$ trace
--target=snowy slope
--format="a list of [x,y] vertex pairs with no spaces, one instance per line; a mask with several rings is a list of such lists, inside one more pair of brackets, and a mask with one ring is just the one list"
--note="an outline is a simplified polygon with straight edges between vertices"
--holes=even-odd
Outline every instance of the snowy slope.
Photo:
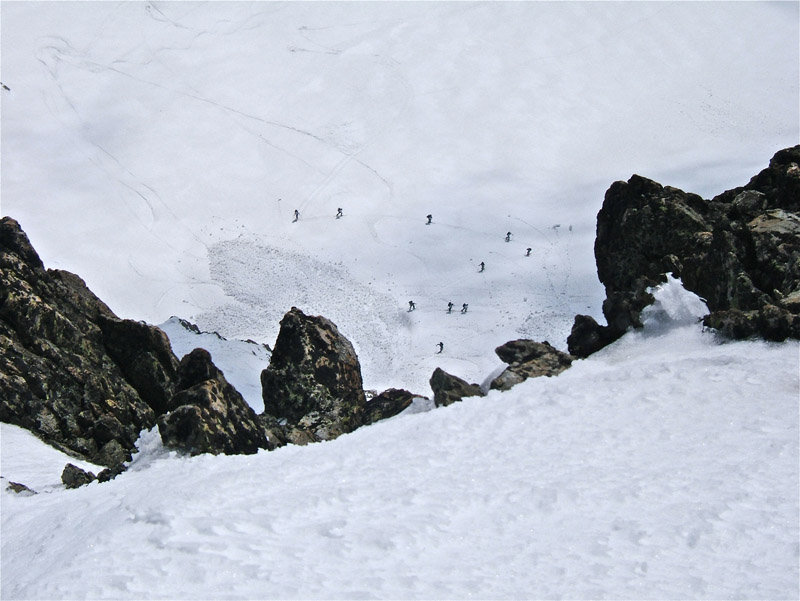
[[169,336],[173,351],[178,357],[182,357],[198,347],[206,349],[211,353],[214,363],[224,374],[227,381],[231,383],[257,413],[264,412],[260,378],[261,371],[269,365],[270,353],[269,349],[250,340],[229,340],[222,337],[217,333],[204,332],[181,319],[173,317],[158,326]]
[[[202,345],[258,411],[258,374],[267,360],[265,348],[241,340],[273,344],[281,316],[292,306],[333,319],[359,352],[367,388],[403,387],[429,395],[427,380],[436,366],[479,383],[499,366],[493,346],[521,336],[563,346],[575,313],[599,315],[602,296],[592,254],[596,214],[609,183],[636,173],[709,197],[747,181],[778,149],[798,143],[798,3],[617,3],[0,2],[0,75],[11,91],[0,90],[0,210],[18,219],[47,265],[74,271],[119,315],[163,324],[178,355]],[[161,448],[156,431],[144,433],[130,470],[113,481],[65,491],[58,480],[67,458],[12,425],[0,425],[0,597],[151,599],[798,598],[800,487],[799,344],[720,343],[695,323],[702,307],[673,282],[663,289],[645,327],[560,374],[433,411],[403,414],[330,442],[238,457],[180,457]],[[189,333],[172,316],[182,317],[236,341]],[[40,493],[22,498],[4,490],[7,481],[23,482]]]
[[[156,431],[144,434],[130,470],[111,482],[72,490],[58,489],[55,473],[67,458],[54,459],[51,479],[36,496],[22,497],[2,492],[2,593],[4,598],[223,599],[528,599],[583,598],[664,599],[798,599],[798,513],[798,343],[718,342],[695,323],[698,301],[681,293],[673,282],[643,332],[631,334],[555,378],[533,379],[512,389],[421,414],[402,415],[328,442],[247,456],[183,458],[162,450]],[[2,476],[23,483],[34,473],[16,450],[25,433],[3,424]]]
[[[118,314],[159,324],[175,314],[221,335],[274,343],[280,317],[292,306],[331,318],[359,351],[368,388],[402,386],[426,395],[428,377],[437,365],[477,382],[498,365],[491,348],[517,336],[546,340],[563,349],[575,313],[600,314],[601,289],[596,280],[592,251],[594,219],[607,185],[634,172],[708,196],[747,181],[779,149],[798,141],[798,8],[796,3],[369,3],[143,3],[4,3],[0,5],[3,80],[12,90],[2,92],[2,212],[17,217],[48,265],[76,271]],[[445,316],[447,301],[471,306],[468,315]],[[445,344],[444,357],[433,356],[439,340]],[[418,304],[415,314],[404,313],[410,299]]]

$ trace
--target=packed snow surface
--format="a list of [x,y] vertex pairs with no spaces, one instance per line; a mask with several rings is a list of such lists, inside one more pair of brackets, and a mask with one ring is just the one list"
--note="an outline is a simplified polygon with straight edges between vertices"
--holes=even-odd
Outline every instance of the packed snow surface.
[[129,471],[110,482],[67,491],[58,485],[57,472],[66,461],[16,427],[2,425],[3,478],[38,485],[37,496],[2,495],[2,591],[4,598],[207,599],[464,599],[469,598],[798,599],[798,495],[798,343],[720,342],[690,319],[665,321],[666,314],[692,315],[693,307],[676,305],[665,295],[660,318],[646,319],[646,326],[555,377],[530,380],[505,393],[496,392],[429,412],[404,414],[328,442],[244,456],[182,457],[163,449],[156,430],[144,433]]

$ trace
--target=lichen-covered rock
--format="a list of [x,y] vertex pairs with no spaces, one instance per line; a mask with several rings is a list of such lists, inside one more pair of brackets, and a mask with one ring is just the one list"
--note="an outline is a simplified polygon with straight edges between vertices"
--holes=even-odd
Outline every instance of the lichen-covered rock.
[[168,413],[157,420],[164,447],[177,449],[195,455],[204,453],[219,454],[253,454],[259,450],[273,448],[258,417],[234,387],[227,382],[222,371],[215,366],[208,351],[197,348],[181,360],[178,370],[178,391],[167,403]]
[[284,422],[288,432],[298,430],[311,434],[314,440],[329,440],[363,425],[366,403],[359,362],[352,344],[342,335],[330,320],[319,316],[308,316],[294,306],[283,318],[268,368],[261,373],[264,413]]
[[568,345],[571,353],[581,357],[618,338],[629,328],[641,327],[638,315],[652,300],[646,289],[664,281],[667,272],[682,280],[684,287],[704,299],[711,313],[704,323],[736,338],[755,336],[776,340],[797,337],[800,308],[800,145],[777,152],[769,165],[745,186],[727,191],[708,201],[635,175],[626,182],[617,182],[610,187],[598,216],[595,249],[599,280],[605,285],[607,298],[602,309],[609,325],[600,327],[582,316],[575,324]]
[[547,342],[538,342],[522,339],[508,342],[496,348],[495,352],[502,361],[509,364],[509,367],[490,383],[490,389],[508,390],[517,384],[530,378],[556,375],[569,368],[575,357],[558,350]]
[[434,395],[434,402],[436,407],[446,406],[462,400],[463,398],[477,396],[484,396],[478,384],[471,384],[460,378],[446,372],[440,368],[436,368],[433,373],[430,379],[430,385]]
[[109,308],[92,293],[78,276],[64,271],[46,270],[27,237],[15,220],[4,216],[0,222],[0,420],[18,425],[34,432],[51,445],[99,464],[114,466],[129,459],[140,432],[153,426],[165,400],[172,395],[177,361],[163,332],[152,326],[117,318]]
[[86,485],[98,479],[92,472],[88,472],[68,462],[62,472],[61,479],[66,488],[71,489]]

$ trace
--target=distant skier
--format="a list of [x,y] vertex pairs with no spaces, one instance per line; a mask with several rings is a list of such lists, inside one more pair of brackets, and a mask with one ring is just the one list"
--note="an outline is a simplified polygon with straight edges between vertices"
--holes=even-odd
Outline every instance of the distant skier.
[[410,312],[414,310],[415,310],[416,306],[414,302],[415,301],[409,301],[409,307],[408,311]]
[[438,353],[436,354],[441,354],[443,351],[443,346],[444,348],[443,342],[439,342],[437,346],[439,347]]
[[427,225],[432,223],[432,215],[430,214],[429,214],[426,216],[427,220],[426,226]]
[[448,306],[447,313],[451,313],[454,305],[452,302],[448,302]]
[[294,212],[294,222],[296,222],[299,220],[299,216],[300,216],[299,210],[295,209]]
[[512,232],[507,232],[505,239],[506,242],[510,242],[512,234],[510,233]]
[[468,305],[467,303],[463,303],[462,306],[461,313],[466,313],[468,309]]
[[11,91],[9,87],[5,84],[1,82],[0,83],[1,88],[7,91]]
[[531,249],[530,247],[526,249],[526,255],[524,256],[529,256],[531,255],[532,247]]
[[479,268],[479,272],[484,272],[485,268],[485,264],[486,263],[482,262],[479,264],[480,270]]
[[343,215],[343,209],[338,207],[336,217],[338,219],[342,217]]

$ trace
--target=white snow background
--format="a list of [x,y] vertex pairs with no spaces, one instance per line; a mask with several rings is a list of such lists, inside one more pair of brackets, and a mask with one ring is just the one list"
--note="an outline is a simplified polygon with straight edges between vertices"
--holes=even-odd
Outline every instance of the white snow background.
[[[367,388],[402,387],[429,396],[428,379],[435,366],[480,383],[500,366],[493,347],[518,337],[546,340],[562,349],[576,312],[601,317],[602,288],[596,278],[592,249],[596,214],[610,183],[636,173],[708,197],[748,181],[779,148],[798,143],[798,4],[794,2],[449,3],[29,2],[0,2],[2,102],[2,213],[18,219],[48,266],[74,271],[120,316],[163,324],[178,355],[203,345],[257,411],[262,410],[257,374],[269,359],[261,345],[187,333],[171,315],[227,337],[273,345],[281,316],[292,306],[332,319],[358,350]],[[2,598],[327,598],[798,598],[798,344],[721,343],[697,326],[698,300],[670,281],[643,332],[633,333],[564,373],[442,409],[402,415],[330,442],[244,457],[179,457],[160,448],[156,432],[144,433],[130,470],[112,482],[64,491],[59,477],[67,458],[16,427],[2,425],[2,478],[29,484],[38,496],[2,495]]]

